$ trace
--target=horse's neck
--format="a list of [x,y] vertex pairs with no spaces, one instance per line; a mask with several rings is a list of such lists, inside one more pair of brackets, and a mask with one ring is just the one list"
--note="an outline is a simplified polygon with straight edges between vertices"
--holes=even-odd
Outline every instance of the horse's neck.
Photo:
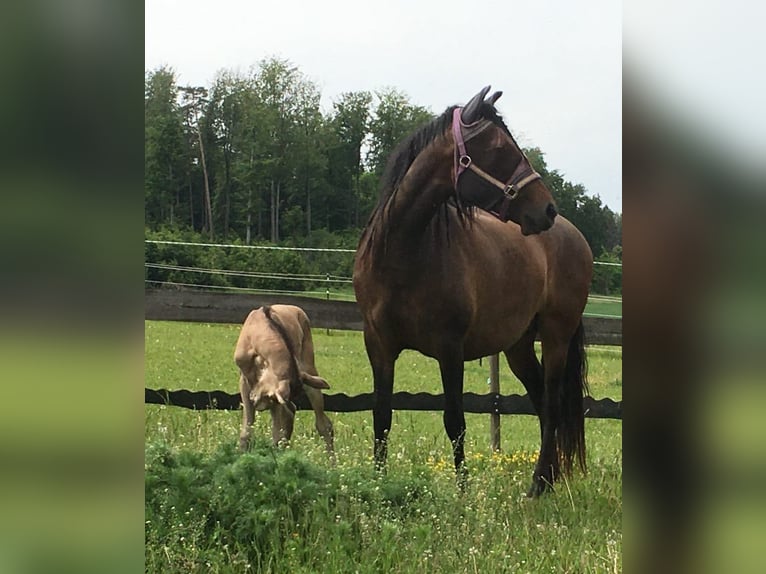
[[423,231],[439,209],[441,209],[452,192],[452,153],[443,149],[431,149],[423,152],[414,162],[384,209],[386,222],[389,232],[399,232],[411,234]]

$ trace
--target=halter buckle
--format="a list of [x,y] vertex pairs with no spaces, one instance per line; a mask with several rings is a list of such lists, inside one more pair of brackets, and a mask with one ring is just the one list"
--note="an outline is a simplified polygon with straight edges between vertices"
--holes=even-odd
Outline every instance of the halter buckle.
[[463,155],[459,158],[458,162],[463,168],[467,168],[471,165],[472,161],[471,157],[467,155]]
[[503,191],[504,195],[511,200],[515,199],[517,196],[520,190],[515,188],[513,184],[507,184],[504,190]]

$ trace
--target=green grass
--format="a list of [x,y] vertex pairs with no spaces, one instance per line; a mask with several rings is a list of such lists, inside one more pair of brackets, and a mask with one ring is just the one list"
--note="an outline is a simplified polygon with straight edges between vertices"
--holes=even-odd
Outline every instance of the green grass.
[[622,298],[604,297],[595,295],[590,297],[585,309],[585,314],[611,316],[618,317],[622,316]]
[[[383,479],[372,473],[372,413],[328,413],[335,425],[338,466],[331,469],[309,412],[298,412],[292,445],[285,452],[260,444],[247,456],[234,454],[241,416],[238,412],[194,411],[146,404],[147,492],[146,560],[148,570],[174,572],[445,572],[616,572],[621,570],[621,422],[608,420],[586,420],[589,474],[576,473],[553,493],[538,500],[524,499],[539,444],[539,426],[535,416],[504,416],[501,425],[502,455],[492,455],[489,446],[489,416],[467,414],[466,454],[471,480],[464,495],[455,488],[449,444],[443,429],[441,413],[395,411],[390,439],[388,473]],[[237,375],[232,356],[240,326],[146,321],[146,387],[237,392]],[[356,394],[372,390],[371,374],[360,333],[314,329],[318,372],[333,386],[329,392]],[[588,349],[590,386],[593,396],[621,399],[621,349],[600,347]],[[395,390],[441,392],[437,363],[414,352],[404,352],[397,363]],[[487,392],[488,361],[466,363],[465,391]],[[501,360],[501,393],[525,392]],[[254,436],[270,437],[268,413],[256,416]],[[249,498],[269,501],[264,507],[236,502]],[[257,478],[242,470],[251,467]],[[264,498],[264,493],[281,493]]]

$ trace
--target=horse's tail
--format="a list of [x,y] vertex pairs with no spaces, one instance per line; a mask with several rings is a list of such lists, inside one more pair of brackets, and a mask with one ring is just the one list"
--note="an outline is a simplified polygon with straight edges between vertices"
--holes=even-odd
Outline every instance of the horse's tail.
[[584,425],[584,410],[583,399],[585,395],[589,394],[587,382],[587,361],[584,346],[584,332],[582,319],[569,344],[563,383],[560,392],[560,419],[557,431],[557,445],[563,471],[567,474],[572,472],[573,461],[577,463],[584,473],[586,470],[586,451]]

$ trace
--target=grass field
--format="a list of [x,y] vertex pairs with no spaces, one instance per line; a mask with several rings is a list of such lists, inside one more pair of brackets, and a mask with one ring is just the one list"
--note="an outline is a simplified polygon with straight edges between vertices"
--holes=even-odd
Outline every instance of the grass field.
[[[621,421],[586,419],[589,472],[562,482],[556,492],[537,500],[524,499],[539,444],[539,427],[535,416],[506,416],[502,418],[502,454],[490,453],[488,415],[467,415],[466,457],[471,478],[465,494],[456,489],[449,445],[439,413],[395,411],[390,439],[388,474],[380,478],[372,472],[372,413],[330,413],[336,431],[337,468],[330,467],[310,412],[298,412],[291,448],[276,450],[261,442],[246,456],[234,453],[241,415],[237,412],[191,411],[170,407],[145,405],[146,468],[146,571],[179,572],[621,572],[622,464]],[[152,388],[237,391],[237,373],[231,357],[240,326],[147,321],[145,325],[145,385]],[[372,390],[371,374],[360,333],[315,329],[316,364],[335,392],[355,394]],[[622,399],[620,348],[594,347],[588,349],[591,395]],[[404,352],[397,363],[395,390],[441,392],[437,363],[414,352]],[[487,392],[488,361],[466,363],[465,391]],[[501,389],[503,394],[525,392],[501,360]],[[256,416],[254,436],[269,437],[269,414]]]

